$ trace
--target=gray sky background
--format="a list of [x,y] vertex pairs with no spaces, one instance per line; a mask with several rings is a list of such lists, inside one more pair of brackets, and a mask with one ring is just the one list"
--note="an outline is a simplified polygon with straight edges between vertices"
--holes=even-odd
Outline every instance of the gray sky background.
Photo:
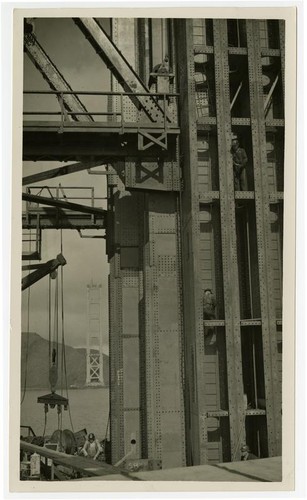
[[[103,315],[102,330],[104,351],[108,353],[108,307],[107,286],[108,266],[105,248],[105,239],[82,239],[76,231],[63,229],[63,253],[67,261],[64,271],[64,294],[65,336],[67,344],[74,346],[84,346],[86,342],[87,314],[87,285],[92,282],[102,285],[103,301],[102,305]],[[74,90],[109,90],[110,83],[109,71],[72,20],[63,19],[35,19],[35,34],[39,42]],[[29,330],[47,338],[48,334],[48,276],[30,287],[30,305]],[[90,175],[85,171],[46,181],[35,185],[57,186],[60,182],[63,187],[80,186],[95,187],[95,195],[101,197],[106,196],[106,180],[104,176]],[[24,90],[49,90],[49,86],[25,53],[24,60]],[[60,230],[43,230],[42,235],[42,263],[55,257],[60,251]],[[25,100],[25,110],[53,110],[58,109],[57,101],[52,97],[30,97]],[[52,162],[24,162],[23,175],[28,175],[59,166],[64,166],[66,163]],[[22,293],[22,331],[26,331],[28,323],[28,290]],[[104,110],[101,98],[81,98],[88,110]],[[106,208],[106,201],[100,199],[95,205]],[[108,20],[102,20],[103,27],[108,28]]]

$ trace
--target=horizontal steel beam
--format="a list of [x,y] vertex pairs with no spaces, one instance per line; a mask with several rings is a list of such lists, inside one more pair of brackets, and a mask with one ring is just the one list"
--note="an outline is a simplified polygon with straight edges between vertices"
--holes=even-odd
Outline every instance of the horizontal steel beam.
[[105,214],[99,216],[95,215],[69,211],[55,207],[40,207],[39,209],[32,211],[24,212],[22,216],[22,229],[32,229],[36,231],[39,217],[39,229],[65,229],[80,230],[84,229],[99,230],[106,228],[106,219]]
[[52,178],[58,177],[77,172],[98,166],[102,166],[102,161],[97,161],[95,162],[80,162],[65,166],[53,169],[27,176],[22,178],[22,185],[27,185],[31,184]]
[[91,133],[95,132],[102,133],[108,132],[113,133],[117,133],[121,132],[127,134],[133,134],[141,132],[144,133],[160,133],[164,132],[168,134],[179,134],[180,130],[177,124],[168,124],[165,128],[162,123],[157,124],[149,122],[120,122],[122,121],[90,122],[86,123],[82,122],[64,122],[53,120],[24,120],[23,125],[23,130],[49,130],[56,129],[57,133],[60,129],[64,133],[67,131],[77,132],[81,130],[86,130]]
[[98,215],[105,216],[106,214],[106,210],[94,207],[82,205],[80,204],[68,202],[52,198],[48,198],[27,193],[22,193],[22,199],[25,201],[46,205],[77,211],[94,215]]
[[157,156],[162,156],[165,161],[176,160],[176,143],[177,135],[172,133],[168,133],[168,149],[164,151],[161,147],[154,145],[148,150],[137,152],[137,133],[132,134],[109,133],[101,129],[92,129],[64,130],[63,134],[58,134],[59,128],[55,127],[43,130],[36,128],[30,130],[26,128],[23,135],[23,160],[26,161],[90,161],[90,160],[103,162],[106,157],[123,158],[129,159],[137,156],[141,158],[152,158],[156,160]]

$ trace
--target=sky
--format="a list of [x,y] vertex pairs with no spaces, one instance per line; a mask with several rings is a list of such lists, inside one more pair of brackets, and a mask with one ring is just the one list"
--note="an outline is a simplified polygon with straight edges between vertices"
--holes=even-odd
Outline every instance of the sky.
[[[106,255],[104,239],[82,239],[75,230],[62,230],[63,254],[67,262],[63,269],[64,275],[64,299],[65,337],[67,345],[77,347],[86,345],[87,314],[87,284],[93,283],[102,285],[102,331],[104,352],[108,354],[108,309],[107,282],[109,268]],[[79,29],[71,19],[35,19],[35,34],[39,42],[73,89],[98,91],[109,90],[110,75],[104,64]],[[22,293],[22,331],[32,331],[48,339],[48,280],[47,276]],[[57,186],[60,182],[66,193],[70,193],[67,187],[78,186],[94,187],[96,197],[106,197],[106,177],[91,175],[84,171],[35,184],[40,185]],[[57,230],[43,230],[42,235],[42,263],[54,258],[61,251],[61,232]],[[49,86],[25,53],[24,58],[24,90],[49,90]],[[58,110],[56,100],[52,97],[27,98],[24,103],[25,110]],[[63,162],[27,162],[23,165],[23,175],[28,175],[59,166],[65,166]],[[95,98],[81,98],[89,111],[96,109],[104,104]],[[106,200],[97,200],[95,205],[106,209]],[[91,231],[90,234],[103,235],[105,231]],[[104,27],[108,28],[109,20],[101,20]],[[28,298],[31,302],[28,309]]]

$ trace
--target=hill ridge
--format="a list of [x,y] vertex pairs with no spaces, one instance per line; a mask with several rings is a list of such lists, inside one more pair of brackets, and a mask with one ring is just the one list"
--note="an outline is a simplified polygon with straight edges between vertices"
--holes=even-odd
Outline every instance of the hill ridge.
[[[21,341],[21,388],[23,389],[26,381],[26,387],[29,389],[40,389],[49,387],[49,341],[45,339],[35,332],[22,332]],[[86,385],[86,348],[80,347],[76,348],[69,345],[65,345],[65,357],[66,361],[67,387],[73,386],[82,387]],[[61,357],[62,347],[59,342],[57,351],[59,356],[58,363],[59,370],[57,388],[65,388],[65,376],[61,377]],[[105,385],[108,385],[109,379],[109,357],[103,353],[103,368]],[[28,345],[28,356],[27,353],[27,343]],[[27,368],[27,377],[26,374],[26,366]]]

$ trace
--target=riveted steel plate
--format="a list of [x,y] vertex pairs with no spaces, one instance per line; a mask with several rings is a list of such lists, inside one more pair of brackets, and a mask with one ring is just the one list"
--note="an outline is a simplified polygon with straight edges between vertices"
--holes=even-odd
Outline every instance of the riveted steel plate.
[[249,60],[250,101],[253,147],[253,155],[255,190],[256,219],[258,250],[258,258],[262,329],[263,355],[266,402],[267,413],[266,417],[268,436],[269,455],[275,455],[280,453],[281,431],[280,396],[277,370],[276,321],[273,298],[270,256],[270,243],[269,224],[270,220],[267,169],[262,168],[267,162],[267,150],[264,109],[263,104],[262,72],[261,55],[259,35],[259,26],[257,21],[247,20],[247,36]]
[[168,414],[164,413],[161,416],[161,424],[162,438],[161,442],[163,457],[163,468],[185,466],[185,457],[184,448],[176,430],[181,427],[181,417],[180,413],[175,414],[173,413]]
[[154,218],[154,232],[163,234],[164,233],[175,233],[177,229],[176,224],[176,215],[168,214],[156,214]]
[[139,327],[139,292],[137,288],[130,288],[126,287],[122,289],[122,305],[123,309],[122,314],[123,329],[123,333],[128,334],[137,334]]
[[123,346],[123,403],[125,408],[131,408],[139,407],[140,402],[139,397],[139,343],[138,339],[134,338],[125,338],[122,340]]
[[[137,458],[141,455],[141,442],[140,419],[140,412],[138,410],[134,410],[130,411],[124,411],[124,430],[123,441],[126,455],[133,449],[134,451],[133,455]],[[135,440],[133,447],[131,441]]]
[[177,368],[178,364],[179,350],[178,335],[176,330],[172,331],[166,332],[160,332],[159,337],[160,349],[159,347],[160,357],[159,361],[160,379],[160,397],[161,405],[160,407],[162,414],[164,410],[180,412],[179,408],[181,403],[180,385],[178,382],[178,370]]

